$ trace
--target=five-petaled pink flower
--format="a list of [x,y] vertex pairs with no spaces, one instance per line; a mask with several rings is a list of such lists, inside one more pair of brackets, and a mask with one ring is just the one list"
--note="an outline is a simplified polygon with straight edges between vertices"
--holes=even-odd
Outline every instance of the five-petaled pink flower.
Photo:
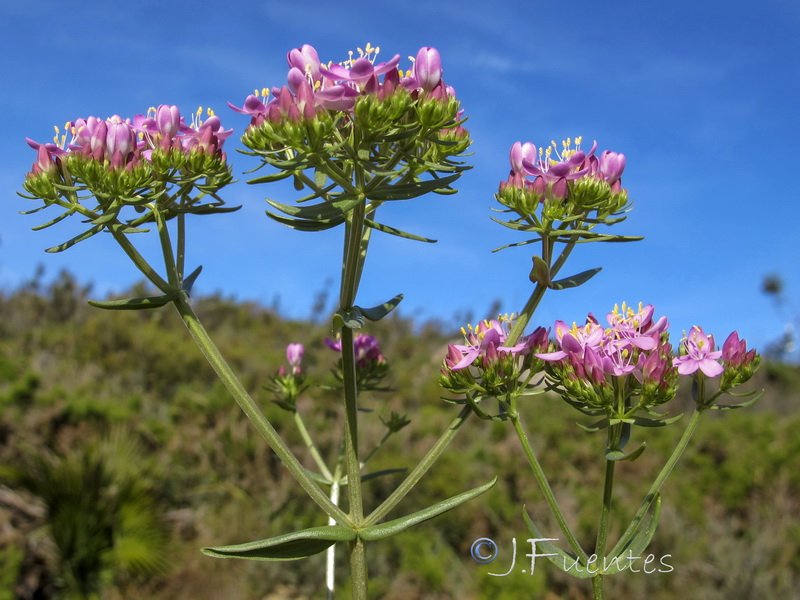
[[693,326],[686,338],[682,341],[681,348],[683,352],[680,356],[674,358],[673,363],[678,369],[678,373],[682,375],[690,375],[699,370],[708,377],[716,377],[722,374],[724,370],[723,366],[717,361],[722,355],[722,351],[716,351],[712,334],[707,336],[699,326]]

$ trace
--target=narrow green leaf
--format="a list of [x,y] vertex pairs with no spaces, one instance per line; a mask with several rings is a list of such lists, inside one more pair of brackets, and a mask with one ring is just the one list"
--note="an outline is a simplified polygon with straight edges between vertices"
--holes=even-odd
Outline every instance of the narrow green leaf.
[[266,175],[249,180],[246,181],[247,184],[254,184],[269,183],[282,180],[292,175],[292,172],[283,171],[279,171],[279,172]]
[[602,270],[602,267],[591,269],[577,274],[567,278],[565,278],[552,282],[550,287],[555,290],[561,290],[576,287],[585,283]]
[[95,225],[95,226],[84,232],[59,245],[44,250],[49,253],[56,253],[61,252],[71,247],[80,242],[90,238],[104,229],[104,225]]
[[306,205],[296,206],[283,204],[267,198],[266,200],[272,207],[289,216],[298,218],[318,221],[342,217],[347,212],[351,210],[360,203],[364,199],[348,197],[344,199],[331,202],[324,202],[313,205]]
[[182,290],[189,294],[197,278],[200,274],[202,270],[202,266],[198,266],[190,275],[184,278],[182,286]]
[[461,173],[457,173],[446,177],[414,182],[411,183],[382,186],[375,190],[369,192],[367,198],[371,200],[389,201],[390,200],[403,200],[415,198],[423,195],[446,187],[451,183],[455,182],[461,175]]
[[[547,556],[548,560],[560,570],[567,573],[572,576],[581,579],[586,579],[594,576],[582,562],[574,555],[562,549],[551,542],[547,541],[538,541],[537,546],[542,549],[544,554],[549,554],[552,556]],[[523,518],[530,534],[535,538],[541,540],[547,539],[533,522],[528,513],[525,506],[523,506]]]
[[381,477],[387,475],[401,473],[408,471],[406,468],[391,468],[389,469],[385,469],[365,474],[361,476],[361,481],[364,482]]
[[[764,394],[764,390],[761,390],[756,396],[749,400],[745,402],[736,404],[726,405],[715,404],[711,406],[711,409],[716,410],[730,410],[747,407],[753,404],[761,398]],[[749,395],[756,392],[754,391],[746,395]]]
[[313,221],[315,220],[298,219],[288,218],[266,211],[267,215],[274,220],[291,228],[301,231],[320,231],[336,227],[344,222],[344,217],[340,217],[332,219]]
[[115,211],[112,209],[96,218],[91,221],[92,224],[99,225],[103,225],[110,222],[114,221],[117,217],[122,206],[118,206]]
[[551,287],[550,270],[546,262],[540,256],[533,256],[532,260],[533,264],[532,269],[529,275],[529,279],[534,283],[537,283],[547,287]]
[[417,512],[382,524],[369,526],[358,533],[363,540],[375,540],[385,538],[396,534],[412,526],[435,517],[456,507],[482,494],[495,485],[497,479],[496,477],[488,483],[443,501]]
[[[636,557],[640,557],[650,543],[658,525],[661,507],[661,497],[659,493],[656,496],[654,509],[648,513],[649,517],[644,523],[643,529],[640,524],[634,531],[639,531],[629,540],[620,540],[612,551],[612,558],[609,560],[604,560],[604,574],[610,575],[624,570],[630,563],[629,558]],[[624,565],[620,569],[620,562]]]
[[275,561],[294,560],[308,557],[322,552],[332,545],[337,542],[349,541],[355,538],[356,534],[354,530],[337,525],[316,527],[262,540],[236,545],[203,548],[202,552],[209,556],[220,558],[235,558],[268,561]]
[[369,219],[365,219],[365,224],[372,228],[385,233],[403,238],[429,243],[436,243],[436,240],[419,236],[397,229],[393,227],[378,223]]
[[604,418],[589,425],[584,425],[580,423],[576,423],[579,427],[581,429],[587,432],[592,433],[597,432],[609,427],[610,423],[608,418]]
[[659,427],[668,425],[680,420],[683,416],[682,412],[681,414],[669,418],[664,415],[662,417],[651,419],[646,417],[638,416],[633,416],[633,424],[638,426],[647,427]]
[[390,300],[378,306],[366,309],[358,307],[361,312],[366,319],[375,322],[380,320],[390,313],[393,309],[397,307],[404,297],[403,294],[398,294]]
[[106,301],[95,301],[89,300],[88,303],[92,306],[108,310],[140,310],[158,308],[163,306],[177,298],[181,292],[176,291],[171,293],[160,296]]
[[643,453],[646,447],[646,442],[643,442],[641,446],[637,449],[626,455],[621,449],[611,449],[606,451],[605,456],[607,460],[614,461],[620,461],[624,460],[633,461]]
[[[37,231],[42,230],[57,223],[75,213],[75,209],[70,209],[57,217],[46,223],[32,228],[33,231]],[[21,214],[30,214],[30,212],[36,212],[34,211],[28,211]]]
[[362,328],[367,320],[361,308],[355,305],[353,308],[347,311],[340,309],[334,314],[332,328],[335,332],[344,327],[346,327],[353,330]]
[[576,239],[576,243],[600,242],[613,242],[618,243],[640,241],[644,239],[644,236],[632,236],[610,235],[593,233],[589,236],[583,236],[584,239]]

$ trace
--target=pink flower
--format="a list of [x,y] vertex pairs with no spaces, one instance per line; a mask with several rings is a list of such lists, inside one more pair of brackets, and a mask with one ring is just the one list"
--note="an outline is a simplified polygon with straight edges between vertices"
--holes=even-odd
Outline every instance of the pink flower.
[[292,367],[292,374],[301,374],[301,365],[304,354],[304,346],[299,343],[292,343],[287,345],[286,354],[287,361]]
[[747,352],[746,340],[740,340],[737,331],[731,333],[723,344],[722,351],[722,360],[726,367],[732,367],[736,368],[749,365],[754,362],[756,355],[755,348]]
[[717,361],[722,355],[722,351],[716,351],[712,334],[707,336],[699,326],[693,326],[689,333],[682,342],[681,347],[683,354],[674,358],[673,365],[677,367],[680,375],[690,375],[699,370],[709,377],[716,377],[722,374],[724,370],[723,366]]

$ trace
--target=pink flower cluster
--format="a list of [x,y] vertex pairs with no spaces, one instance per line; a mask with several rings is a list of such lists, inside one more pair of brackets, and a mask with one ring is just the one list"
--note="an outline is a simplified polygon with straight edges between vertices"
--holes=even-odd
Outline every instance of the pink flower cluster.
[[133,120],[123,119],[117,115],[104,119],[91,116],[85,119],[81,118],[66,124],[66,132],[59,138],[58,128],[54,142],[42,144],[26,138],[27,143],[39,153],[29,176],[44,173],[52,176],[65,155],[74,154],[98,161],[107,161],[112,170],[123,168],[131,169],[143,160],[150,160],[152,152],[156,147],[164,150],[177,149],[188,154],[193,151],[200,151],[210,155],[218,155],[224,162],[225,156],[221,149],[225,139],[231,135],[232,131],[222,129],[220,119],[209,112],[209,117],[204,121],[200,120],[200,110],[191,125],[185,123],[176,106],[161,105],[148,111],[148,115],[136,115]]
[[540,359],[569,366],[573,379],[583,379],[598,385],[608,384],[608,376],[622,376],[631,374],[641,383],[662,383],[673,368],[681,375],[691,375],[698,371],[709,377],[718,377],[728,368],[741,368],[752,364],[756,357],[755,350],[747,351],[746,344],[735,331],[727,338],[721,350],[716,349],[713,336],[705,334],[700,327],[694,326],[681,342],[679,355],[674,355],[666,333],[668,326],[666,316],[653,321],[653,305],[641,306],[635,312],[623,303],[621,313],[617,308],[607,315],[608,328],[603,327],[593,315],[589,315],[584,327],[569,327],[564,321],[556,321],[555,326],[557,351],[535,355]]
[[553,352],[536,354],[538,358],[548,362],[556,362],[569,367],[571,378],[587,380],[593,384],[603,386],[609,383],[607,376],[622,376],[631,374],[640,382],[657,382],[663,380],[668,371],[673,368],[671,347],[664,334],[669,326],[665,316],[653,321],[654,308],[649,305],[634,311],[623,304],[621,314],[617,308],[607,315],[608,328],[603,327],[591,313],[587,318],[586,324],[582,327],[575,325],[570,328],[564,321],[555,321],[556,344],[560,349]]
[[444,366],[451,371],[457,371],[475,364],[485,369],[505,356],[525,356],[547,347],[549,331],[539,327],[530,336],[522,337],[518,343],[512,346],[505,346],[508,336],[507,321],[487,320],[480,323],[474,329],[470,326],[469,332],[464,330],[466,344],[449,344]]
[[[356,334],[354,341],[354,349],[357,369],[365,369],[381,363],[385,363],[385,359],[381,352],[377,338],[371,335],[363,334]],[[342,352],[341,339],[333,340],[326,338],[325,343],[331,349],[337,352]]]
[[597,142],[595,141],[588,153],[580,149],[581,138],[576,138],[574,148],[570,139],[563,142],[561,152],[554,141],[547,147],[537,147],[532,143],[515,142],[510,151],[511,170],[508,180],[501,183],[500,190],[508,186],[529,190],[544,200],[549,196],[562,199],[568,197],[568,182],[577,180],[584,177],[591,177],[608,183],[613,193],[622,191],[621,177],[626,163],[626,155],[606,150],[596,157]]
[[[357,97],[363,94],[374,94],[383,99],[402,87],[413,94],[439,98],[455,97],[454,89],[444,84],[440,56],[435,48],[423,47],[418,52],[412,68],[404,73],[397,68],[401,57],[396,55],[388,61],[375,64],[379,49],[367,45],[365,50],[359,49],[360,58],[351,58],[342,64],[322,63],[315,48],[307,44],[286,54],[289,68],[286,85],[249,95],[240,109],[229,102],[229,106],[237,112],[251,115],[251,125],[257,126],[266,119],[276,123],[286,118],[293,121],[314,120],[319,110],[350,111],[353,107]],[[271,90],[272,100],[265,101]]]

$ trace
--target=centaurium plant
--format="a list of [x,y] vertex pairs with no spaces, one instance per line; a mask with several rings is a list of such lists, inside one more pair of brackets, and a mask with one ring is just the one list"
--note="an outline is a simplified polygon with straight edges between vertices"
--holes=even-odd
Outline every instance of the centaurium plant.
[[[498,340],[506,340],[498,321],[486,322],[467,335],[468,345],[450,345],[443,367],[442,386],[465,399],[452,401],[468,403],[480,417],[512,421],[536,479],[571,549],[570,553],[547,541],[528,514],[523,513],[527,526],[553,564],[575,576],[592,578],[594,598],[604,598],[603,577],[624,571],[630,557],[640,555],[651,541],[657,526],[661,502],[660,489],[687,446],[698,425],[700,414],[709,409],[722,410],[745,407],[759,399],[755,392],[740,395],[734,388],[748,381],[758,367],[761,358],[733,331],[719,350],[712,335],[693,325],[674,352],[669,340],[667,317],[654,318],[654,307],[641,305],[635,310],[624,303],[606,315],[607,327],[590,313],[583,326],[555,321],[551,343],[538,341],[528,369],[524,374],[517,357],[530,345],[527,338],[513,346],[497,347]],[[519,404],[514,396],[535,394],[555,390],[571,407],[598,420],[578,427],[590,433],[606,431],[605,451],[606,475],[596,545],[592,556],[581,547],[559,507],[546,476],[521,425]],[[607,550],[615,465],[622,460],[634,461],[645,449],[645,442],[629,453],[624,452],[634,426],[649,428],[665,426],[678,421],[683,415],[670,416],[656,409],[676,397],[680,376],[691,377],[695,410],[677,446],[654,481],[628,527],[612,549]],[[496,399],[503,410],[489,417],[474,399]],[[726,405],[717,402],[724,395],[752,397],[744,402]],[[499,379],[493,365],[514,365],[503,370]],[[532,390],[529,384],[540,372],[542,376]],[[544,330],[540,327],[530,337],[539,337]]]
[[[453,396],[446,400],[461,404],[482,418],[509,422],[514,428],[534,476],[572,552],[568,552],[548,542],[540,543],[556,565],[575,576],[592,578],[594,598],[604,598],[603,577],[624,570],[627,553],[641,553],[651,541],[658,520],[661,487],[685,449],[696,428],[701,413],[706,410],[738,408],[753,403],[758,396],[738,404],[722,405],[717,402],[722,394],[740,395],[733,388],[747,381],[758,366],[759,358],[734,332],[719,351],[712,338],[696,326],[684,337],[676,354],[669,340],[666,317],[655,319],[653,306],[613,308],[604,327],[591,313],[583,326],[555,322],[552,343],[541,342],[541,326],[526,338],[524,331],[546,291],[570,289],[584,284],[601,270],[597,267],[568,277],[555,278],[578,243],[635,241],[641,238],[596,229],[614,226],[625,220],[631,204],[621,179],[627,162],[625,154],[607,150],[598,155],[595,141],[587,153],[581,149],[581,137],[541,148],[529,142],[514,142],[509,155],[511,171],[494,196],[512,218],[496,223],[535,236],[497,249],[538,243],[541,251],[533,256],[529,279],[534,286],[529,299],[514,320],[509,332],[499,321],[487,321],[465,333],[466,344],[449,346],[439,383]],[[596,420],[579,427],[588,432],[605,431],[605,480],[596,547],[591,556],[582,548],[562,513],[548,480],[532,448],[522,417],[530,396],[554,390],[573,407]],[[656,410],[676,396],[680,375],[690,375],[696,408],[681,439],[630,523],[611,552],[607,548],[615,462],[637,459],[646,445],[625,453],[634,424],[646,428],[666,426],[681,418]],[[526,511],[523,515],[533,537],[540,540],[544,537]],[[500,409],[493,413],[485,408],[486,401],[496,400]],[[717,391],[711,392],[706,380],[718,378]],[[531,339],[537,349],[530,355]],[[590,568],[599,560],[602,569]]]
[[[218,193],[233,180],[222,144],[231,133],[211,111],[204,120],[201,111],[187,124],[176,106],[162,105],[132,119],[91,117],[67,123],[65,134],[48,144],[29,141],[38,157],[24,183],[27,197],[44,202],[36,211],[58,205],[63,212],[42,228],[78,213],[91,227],[50,251],[61,251],[102,231],[109,231],[138,269],[162,292],[160,296],[92,303],[106,309],[151,309],[173,304],[205,356],[253,424],[324,515],[328,524],[243,544],[204,549],[208,555],[263,560],[290,560],[317,554],[342,542],[349,547],[354,599],[367,597],[366,543],[386,537],[450,509],[488,490],[493,482],[384,524],[382,520],[409,492],[438,457],[459,427],[451,428],[387,499],[367,513],[362,500],[362,469],[375,450],[363,455],[359,446],[358,390],[378,389],[389,367],[374,337],[354,331],[384,317],[403,299],[401,294],[367,309],[355,304],[372,231],[427,242],[435,241],[391,226],[377,219],[377,211],[384,203],[417,198],[428,193],[455,194],[452,185],[468,167],[461,159],[471,142],[454,89],[445,84],[440,54],[434,47],[421,47],[407,69],[400,70],[400,55],[378,62],[379,49],[368,45],[341,63],[323,62],[310,44],[289,51],[286,83],[248,95],[241,107],[231,107],[251,119],[241,139],[250,154],[271,171],[247,183],[262,184],[289,178],[303,194],[293,206],[268,199],[268,217],[300,231],[313,232],[344,225],[342,272],[338,309],[333,317],[331,347],[341,354],[334,373],[343,396],[342,450],[334,468],[328,468],[299,416],[297,401],[309,385],[302,367],[303,347],[292,343],[287,348],[287,362],[266,385],[278,405],[292,414],[320,473],[311,474],[283,440],[219,352],[189,303],[189,292],[201,269],[185,274],[187,214],[208,214],[228,211]],[[150,264],[136,248],[132,235],[153,224],[163,253],[163,271]],[[408,424],[407,418],[394,413],[384,423],[389,436]],[[347,484],[347,513],[339,506],[338,491]],[[329,549],[328,586],[332,597],[333,552]]]
[[[674,352],[665,317],[655,319],[652,306],[611,311],[604,326],[591,314],[583,326],[557,321],[551,332],[543,327],[524,333],[545,293],[579,287],[599,272],[600,267],[556,278],[577,244],[641,240],[607,229],[623,222],[632,206],[622,182],[627,156],[616,151],[581,148],[581,137],[540,147],[517,141],[510,149],[510,172],[494,196],[508,220],[494,220],[526,237],[503,247],[538,244],[529,278],[533,289],[520,313],[463,329],[464,343],[449,345],[439,381],[461,410],[436,442],[378,507],[364,507],[362,485],[366,479],[391,472],[364,474],[364,466],[390,435],[408,425],[407,417],[394,413],[383,421],[387,431],[379,445],[364,454],[359,439],[359,391],[381,389],[389,366],[374,336],[358,331],[392,311],[403,298],[401,293],[382,303],[357,304],[358,291],[373,231],[424,242],[435,240],[396,228],[377,216],[383,203],[416,199],[429,193],[454,194],[453,185],[470,166],[463,160],[471,141],[456,91],[445,83],[443,62],[437,49],[423,46],[405,69],[398,54],[380,63],[379,49],[368,44],[339,64],[322,60],[309,44],[288,51],[286,81],[254,91],[232,110],[250,117],[240,141],[264,171],[247,183],[255,185],[291,180],[299,198],[291,205],[267,197],[267,217],[301,232],[315,232],[343,226],[342,265],[338,304],[327,345],[339,354],[333,374],[342,398],[341,450],[334,460],[324,458],[303,421],[298,401],[310,384],[303,366],[304,346],[293,342],[286,346],[286,362],[264,386],[278,406],[290,413],[316,468],[310,470],[289,447],[222,356],[190,305],[190,293],[201,267],[186,274],[187,216],[230,212],[220,193],[234,179],[223,144],[232,133],[212,111],[197,111],[188,123],[176,106],[161,105],[135,117],[83,118],[70,121],[51,143],[28,142],[37,154],[21,195],[42,203],[29,214],[57,206],[59,215],[35,229],[46,228],[76,214],[88,228],[49,251],[58,253],[103,231],[110,233],[133,263],[160,292],[158,296],[91,303],[105,309],[141,310],[173,305],[206,358],[253,425],[321,512],[320,525],[247,543],[203,549],[214,557],[262,560],[295,560],[327,551],[327,597],[333,597],[334,547],[347,546],[354,599],[368,597],[366,545],[439,515],[489,490],[494,481],[385,523],[384,519],[424,476],[472,414],[513,425],[533,473],[572,551],[545,546],[558,559],[587,568],[593,562],[571,532],[529,441],[521,416],[530,404],[544,402],[545,392],[553,391],[593,421],[582,428],[605,433],[606,476],[595,557],[611,558],[614,565],[592,574],[595,598],[603,598],[603,577],[623,569],[613,559],[646,548],[657,524],[661,486],[687,445],[704,410],[743,407],[756,399],[725,406],[717,401],[748,380],[758,366],[759,357],[733,332],[718,350],[713,337],[693,326]],[[661,409],[675,395],[680,376],[691,377],[695,411],[679,443],[615,547],[606,551],[615,463],[638,458],[645,446],[625,454],[633,426],[657,427],[676,421]],[[161,246],[163,265],[155,266],[138,251],[135,240],[154,228]],[[528,514],[524,515],[532,535],[543,538]],[[338,493],[345,488],[347,503],[342,509]]]

